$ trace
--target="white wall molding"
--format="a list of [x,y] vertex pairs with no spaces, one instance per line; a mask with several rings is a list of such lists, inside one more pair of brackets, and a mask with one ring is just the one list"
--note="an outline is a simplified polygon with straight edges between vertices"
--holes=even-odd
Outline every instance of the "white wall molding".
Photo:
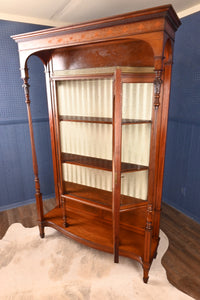
[[178,13],[179,18],[182,18],[197,12],[200,11],[200,4],[193,6]]
[[[0,13],[0,19],[10,21],[26,23],[35,24],[41,25],[48,26],[58,27],[71,25],[71,23],[69,22],[61,21],[57,21],[52,19],[44,18],[38,18],[21,15],[14,14]],[[181,18],[182,18],[197,12],[200,11],[200,4],[198,4],[196,5],[191,7],[187,9],[181,11],[177,13],[180,19]]]
[[68,24],[65,22],[59,22],[54,20],[38,18],[23,16],[12,14],[10,14],[0,13],[0,19],[2,20],[18,22],[34,24],[47,26],[58,27],[70,25],[72,24]]

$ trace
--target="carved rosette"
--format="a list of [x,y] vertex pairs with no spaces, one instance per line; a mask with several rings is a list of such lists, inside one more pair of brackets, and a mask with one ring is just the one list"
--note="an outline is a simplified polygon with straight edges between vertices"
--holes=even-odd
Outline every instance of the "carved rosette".
[[158,109],[160,105],[160,100],[159,102],[160,97],[160,93],[161,87],[162,82],[163,82],[161,78],[162,72],[162,70],[155,70],[155,74],[154,87],[154,105],[155,109]]

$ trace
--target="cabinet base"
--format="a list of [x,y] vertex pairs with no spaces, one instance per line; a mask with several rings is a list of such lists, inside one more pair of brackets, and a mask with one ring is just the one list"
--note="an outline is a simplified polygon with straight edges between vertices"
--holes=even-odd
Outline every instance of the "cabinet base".
[[[56,207],[45,215],[43,226],[47,226],[52,227],[64,234],[64,235],[73,239],[78,242],[90,247],[106,252],[113,253],[112,232],[112,224],[108,220],[100,219],[95,216],[69,211],[68,214],[68,220],[67,227],[64,226],[62,215],[62,208]],[[128,257],[138,261],[143,267],[144,247],[144,235],[138,233],[128,229],[124,228],[120,228],[119,251],[119,255]],[[155,256],[157,250],[158,242],[152,239],[151,248],[151,253],[150,264]],[[143,281],[147,283],[149,277],[144,276]],[[114,261],[117,263],[119,261]]]

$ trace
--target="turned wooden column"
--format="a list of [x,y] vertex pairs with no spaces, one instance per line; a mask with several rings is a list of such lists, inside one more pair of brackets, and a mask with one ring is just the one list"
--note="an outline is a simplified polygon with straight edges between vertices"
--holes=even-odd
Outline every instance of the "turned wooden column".
[[155,203],[154,212],[154,220],[153,237],[158,240],[159,240],[160,217],[161,211],[161,204],[162,192],[163,182],[164,164],[165,160],[164,159],[165,155],[166,143],[166,138],[168,119],[169,102],[170,94],[170,84],[171,80],[172,64],[172,60],[171,57],[168,61],[164,61],[163,70],[163,77],[165,84],[163,88],[162,95],[162,108],[161,106],[162,112],[161,118],[160,135],[159,151],[158,172],[156,178],[157,185],[156,186],[156,198],[160,200]]
[[28,119],[30,135],[32,153],[33,167],[34,176],[35,188],[35,193],[37,212],[38,218],[38,222],[40,233],[41,238],[45,237],[44,236],[44,228],[43,223],[44,217],[43,210],[42,195],[40,191],[40,184],[38,174],[38,167],[36,153],[35,146],[33,129],[31,112],[30,105],[29,89],[28,78],[29,80],[28,73],[28,69],[26,68],[24,74],[25,72],[25,76],[23,79],[23,85],[25,96],[25,101],[27,108]]
[[152,260],[156,255],[156,251],[153,256],[152,258],[151,247],[153,235],[153,232],[155,232],[155,222],[152,220],[155,219],[155,211],[159,202],[161,201],[161,198],[158,198],[156,193],[157,185],[157,168],[159,159],[159,155],[160,133],[161,118],[162,100],[163,68],[163,55],[159,55],[154,57],[154,68],[155,76],[153,84],[154,88],[153,102],[152,119],[153,120],[151,132],[151,152],[150,156],[149,179],[148,197],[147,212],[144,242],[143,272],[144,272],[143,280],[146,284],[149,278],[148,274]]
[[161,181],[163,177],[160,175],[159,169],[160,151],[159,153],[161,139],[160,135],[161,131],[163,99],[163,77],[164,73],[163,66],[163,59],[164,59],[163,55],[154,57],[154,68],[155,76],[153,84],[154,88],[152,118],[153,120],[151,138],[151,143],[152,141],[151,147],[152,151],[151,155],[150,168],[151,175],[150,175],[148,196],[149,200],[149,204],[152,204],[153,216],[153,238],[155,238],[155,232],[157,232],[156,238],[158,243],[159,239],[159,228],[157,228],[157,224],[155,221],[155,215],[158,216],[158,209],[160,214],[160,209],[161,195],[157,196],[158,183],[158,179],[159,173]]
[[151,249],[152,231],[152,214],[153,210],[151,202],[147,207],[147,218],[145,230],[145,236],[144,249],[145,247],[143,262],[143,279],[144,283],[147,283],[149,278],[149,276],[148,275],[151,263]]

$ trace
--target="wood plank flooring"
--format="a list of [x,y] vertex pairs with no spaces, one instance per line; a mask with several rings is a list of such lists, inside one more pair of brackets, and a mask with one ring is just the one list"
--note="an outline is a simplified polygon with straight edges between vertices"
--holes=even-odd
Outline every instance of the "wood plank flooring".
[[165,255],[163,256],[162,263],[166,270],[168,279],[171,283],[179,289],[191,296],[196,300],[200,300],[200,224],[199,224],[175,209],[163,203],[162,209],[161,222],[161,228],[167,236],[169,240],[169,247]]
[[[197,223],[168,205],[163,203],[162,207],[161,224],[161,228],[169,238],[169,247],[162,260],[162,263],[167,272],[168,280],[177,288],[181,290],[195,299],[200,300],[200,224]],[[0,238],[2,238],[11,224],[18,222],[22,223],[26,227],[34,227],[37,223],[36,218],[36,208],[34,203],[29,205],[20,207],[1,212],[0,213]],[[44,209],[45,213],[55,206],[55,199],[50,199],[45,201],[44,202]]]

